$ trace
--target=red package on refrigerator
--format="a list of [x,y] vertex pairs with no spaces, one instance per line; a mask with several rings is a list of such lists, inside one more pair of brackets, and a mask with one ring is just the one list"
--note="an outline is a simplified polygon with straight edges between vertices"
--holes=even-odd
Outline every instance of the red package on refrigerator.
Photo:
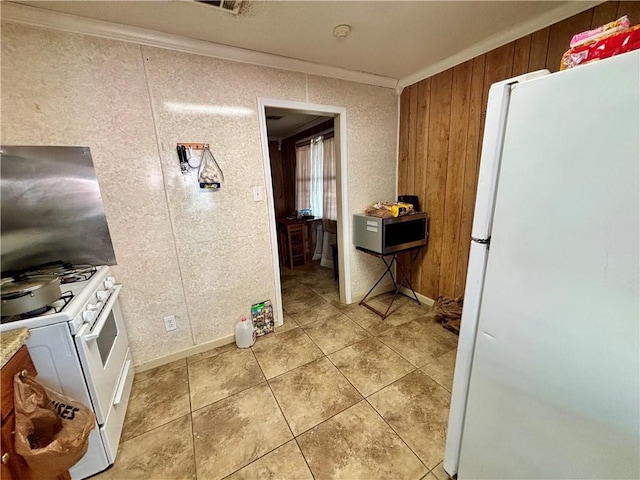
[[567,51],[562,57],[560,66],[560,70],[566,69],[594,61],[599,60],[638,49],[640,49],[640,25],[636,25],[626,30],[606,36],[585,44],[577,46]]

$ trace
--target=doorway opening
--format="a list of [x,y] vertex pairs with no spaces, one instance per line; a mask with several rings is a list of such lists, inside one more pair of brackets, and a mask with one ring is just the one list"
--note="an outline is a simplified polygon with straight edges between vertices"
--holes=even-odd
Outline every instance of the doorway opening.
[[270,99],[258,99],[265,174],[266,195],[269,217],[276,298],[274,303],[277,325],[282,325],[284,316],[282,306],[282,288],[296,280],[323,294],[330,303],[351,303],[351,295],[346,213],[346,113],[343,107],[330,106]]

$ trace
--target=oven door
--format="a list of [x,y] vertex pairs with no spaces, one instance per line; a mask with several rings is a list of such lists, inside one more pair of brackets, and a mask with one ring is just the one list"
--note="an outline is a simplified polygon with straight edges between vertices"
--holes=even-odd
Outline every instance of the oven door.
[[100,314],[97,320],[93,325],[87,324],[83,325],[76,335],[75,340],[99,425],[104,425],[117,389],[120,376],[127,357],[128,345],[128,340],[118,300],[122,285],[117,285]]

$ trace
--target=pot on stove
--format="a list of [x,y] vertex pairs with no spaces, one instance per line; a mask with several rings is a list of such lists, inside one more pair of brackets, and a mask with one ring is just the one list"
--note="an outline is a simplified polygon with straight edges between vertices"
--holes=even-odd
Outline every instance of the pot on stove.
[[26,278],[5,278],[1,280],[0,288],[1,310],[1,316],[18,315],[35,311],[44,307],[58,300],[61,296],[60,279],[54,275],[34,275]]

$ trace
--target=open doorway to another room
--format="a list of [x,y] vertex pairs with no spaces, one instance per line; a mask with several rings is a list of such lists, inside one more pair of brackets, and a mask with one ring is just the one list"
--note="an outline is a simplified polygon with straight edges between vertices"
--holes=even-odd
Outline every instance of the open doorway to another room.
[[285,326],[288,315],[295,323],[305,323],[314,307],[334,308],[340,305],[340,279],[338,261],[338,201],[337,162],[339,145],[336,139],[334,117],[285,108],[265,107],[265,113],[273,194],[281,288],[283,297]]

